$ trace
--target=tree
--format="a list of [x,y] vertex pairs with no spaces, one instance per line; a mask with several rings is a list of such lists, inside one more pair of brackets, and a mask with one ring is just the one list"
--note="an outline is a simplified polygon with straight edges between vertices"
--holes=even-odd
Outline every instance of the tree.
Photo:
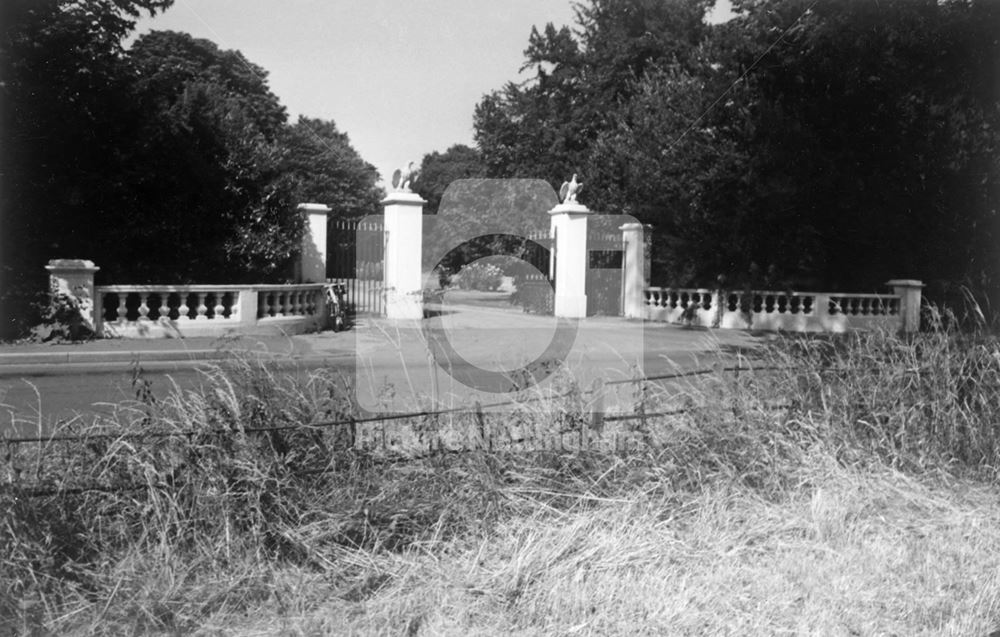
[[593,0],[577,7],[578,32],[551,27],[531,32],[524,66],[537,69],[531,82],[509,85],[484,97],[475,112],[476,141],[490,175],[542,176],[555,185],[573,171],[584,175],[586,201],[603,213],[627,212],[656,227],[654,254],[669,254],[658,265],[670,284],[713,284],[720,273],[739,283],[880,289],[886,279],[901,276],[964,282],[1000,299],[1000,260],[996,259],[1000,124],[1000,6],[983,0],[746,0],[735,2],[739,17],[726,25],[708,26],[702,22],[704,3]]
[[532,28],[522,70],[535,68],[535,77],[520,86],[512,83],[484,97],[474,115],[475,138],[491,177],[540,177],[557,186],[573,172],[588,173],[590,154],[598,136],[615,126],[615,114],[638,90],[638,83],[647,70],[674,64],[689,65],[690,56],[705,30],[701,22],[707,3],[684,0],[596,0],[575,7],[580,31],[575,35],[567,26],[557,29],[550,23],[542,31]]
[[297,201],[325,203],[332,208],[330,218],[354,218],[381,213],[379,204],[385,193],[376,186],[378,174],[375,168],[363,160],[351,145],[346,134],[339,132],[334,122],[300,116],[296,124],[287,127],[282,136],[282,144],[288,151],[282,168],[295,182],[295,196]]
[[817,240],[812,243],[815,275],[831,285],[873,287],[900,275],[932,281],[964,282],[997,298],[1000,265],[996,258],[1000,123],[1000,47],[995,35],[1000,31],[1000,7],[991,2],[969,1],[802,2],[785,0],[765,3],[739,3],[746,16],[733,26],[749,36],[734,52],[746,64],[781,33],[766,62],[753,68],[754,101],[748,104],[757,123],[749,142],[757,150],[752,167],[754,191],[749,200],[773,229],[809,225]]
[[461,144],[456,144],[447,149],[444,153],[434,152],[424,156],[415,186],[416,192],[428,202],[424,214],[437,214],[442,196],[451,183],[458,180],[485,177],[487,171],[477,150]]
[[128,94],[129,75],[122,43],[141,13],[155,13],[168,7],[173,0],[11,0],[0,3],[0,93],[3,105],[0,123],[0,172],[3,182],[0,193],[0,303],[7,315],[0,317],[0,336],[12,337],[30,314],[26,303],[45,288],[43,265],[52,257],[83,256],[89,240],[107,229],[99,220],[104,211],[131,205],[123,178],[127,161],[123,150],[133,136],[136,112]]
[[119,220],[131,244],[117,247],[109,274],[120,280],[123,276],[150,282],[247,282],[284,279],[299,245],[304,226],[301,216],[294,213],[294,180],[282,170],[289,151],[281,144],[286,118],[285,110],[266,84],[267,72],[249,62],[237,51],[221,51],[214,43],[177,32],[153,32],[138,39],[129,53],[136,72],[134,96],[144,115],[133,160],[138,169],[130,177],[145,214]]

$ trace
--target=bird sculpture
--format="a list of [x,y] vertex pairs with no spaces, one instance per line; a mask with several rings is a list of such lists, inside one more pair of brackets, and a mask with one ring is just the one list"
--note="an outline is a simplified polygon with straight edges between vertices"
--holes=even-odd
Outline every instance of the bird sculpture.
[[560,189],[560,198],[563,203],[573,202],[574,204],[577,200],[577,195],[584,184],[577,182],[577,176],[574,172],[570,181],[563,183]]
[[407,192],[411,192],[410,186],[415,179],[418,172],[415,166],[415,162],[410,161],[405,168],[395,170],[392,179],[392,186],[395,191]]

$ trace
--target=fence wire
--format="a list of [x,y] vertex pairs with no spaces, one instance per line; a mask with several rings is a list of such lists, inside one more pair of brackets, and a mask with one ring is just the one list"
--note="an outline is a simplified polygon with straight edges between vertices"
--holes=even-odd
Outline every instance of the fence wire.
[[[703,405],[647,412],[645,398],[640,398],[634,413],[603,413],[603,389],[610,385],[643,384],[724,373],[734,374],[778,371],[835,374],[857,371],[832,367],[819,368],[739,365],[690,370],[596,383],[593,389],[575,388],[556,395],[538,396],[518,401],[507,401],[454,408],[334,419],[315,422],[261,427],[239,427],[196,430],[157,431],[0,438],[7,450],[6,458],[0,458],[0,465],[14,462],[14,451],[19,445],[61,442],[86,444],[104,440],[117,442],[186,437],[190,440],[246,434],[270,434],[293,431],[316,432],[340,427],[348,428],[349,444],[344,451],[356,453],[358,459],[371,464],[394,464],[452,455],[482,452],[531,453],[550,451],[586,451],[609,447],[615,451],[641,447],[643,434],[650,420],[680,416],[709,408]],[[385,443],[383,430],[382,456],[372,455],[372,449],[357,445],[359,425],[438,418],[442,416],[471,417],[473,425],[478,425],[478,443],[457,448],[445,446],[441,438],[420,439],[422,451],[402,453]],[[557,400],[564,398],[579,398],[581,410],[567,414],[571,427],[547,432],[547,436],[513,436],[510,429],[497,437],[495,427],[487,424],[488,410],[503,407],[522,407],[529,402]],[[123,493],[148,489],[181,489],[186,486],[184,482],[80,485],[68,486],[28,485],[9,477],[7,484],[0,485],[0,494],[5,492],[28,498],[95,493]],[[613,432],[610,446],[602,438],[601,431],[606,423],[643,422],[635,431]],[[792,400],[753,405],[755,409],[766,412],[787,411],[804,407]],[[331,471],[331,464],[292,472],[295,477],[321,476]],[[847,406],[854,409],[871,409],[872,405],[858,402]],[[736,401],[724,408],[737,413],[741,408]],[[921,373],[920,369],[902,370],[908,374]],[[535,448],[518,448],[536,442]],[[570,436],[571,444],[566,444],[566,436]]]

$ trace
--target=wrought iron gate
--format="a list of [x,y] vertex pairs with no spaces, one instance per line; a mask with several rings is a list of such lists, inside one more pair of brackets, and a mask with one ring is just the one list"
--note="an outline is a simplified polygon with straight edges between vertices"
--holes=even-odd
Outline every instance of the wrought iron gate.
[[345,284],[346,310],[353,315],[363,314],[380,315],[384,313],[383,272],[385,251],[384,226],[381,219],[366,218],[362,219],[335,219],[330,223],[328,237],[327,282]]
[[554,310],[555,268],[555,241],[548,231],[529,233],[522,247],[520,258],[532,267],[516,278],[517,297],[525,312],[544,314],[552,314]]

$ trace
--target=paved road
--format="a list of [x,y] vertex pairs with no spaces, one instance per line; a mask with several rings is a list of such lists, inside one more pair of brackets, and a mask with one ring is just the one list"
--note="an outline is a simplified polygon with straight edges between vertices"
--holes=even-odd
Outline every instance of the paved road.
[[[758,340],[743,332],[691,330],[672,325],[629,322],[614,318],[592,318],[570,327],[553,319],[493,308],[448,306],[435,318],[414,325],[367,320],[348,332],[299,336],[262,345],[247,341],[242,350],[263,356],[284,373],[303,376],[318,368],[332,369],[357,380],[359,403],[368,410],[408,411],[433,399],[438,405],[468,404],[472,399],[487,404],[508,399],[512,379],[522,383],[527,374],[544,378],[543,385],[571,377],[582,386],[589,387],[595,378],[615,379],[709,366],[722,357],[732,361],[738,352],[754,348]],[[104,363],[86,362],[0,367],[0,429],[21,432],[50,428],[57,421],[110,413],[118,405],[136,398],[131,358],[120,353]],[[199,359],[211,357],[207,346],[196,355],[192,349],[181,351],[183,360],[159,360],[171,356],[146,352],[139,363],[154,395],[161,399],[176,387],[192,390],[205,378],[199,370],[213,364]],[[112,348],[127,352],[130,343],[116,342]],[[609,396],[609,408],[626,397]],[[551,362],[554,358],[565,362],[557,372]],[[155,347],[167,349],[179,344],[157,343]],[[226,351],[242,349],[226,342]],[[435,365],[433,356],[448,363]],[[559,341],[568,344],[560,350]]]

